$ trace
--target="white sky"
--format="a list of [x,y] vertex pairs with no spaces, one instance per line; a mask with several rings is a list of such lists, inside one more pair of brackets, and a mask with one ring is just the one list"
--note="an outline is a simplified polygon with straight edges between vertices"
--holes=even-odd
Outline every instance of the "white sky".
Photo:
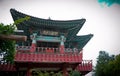
[[91,60],[92,58],[94,66],[96,63],[96,59],[98,55],[100,50],[103,50],[108,52],[111,54],[116,54],[120,53],[120,41],[119,43],[120,37],[120,33],[119,35],[120,29],[120,6],[118,5],[113,5],[110,7],[105,6],[101,5],[96,1],[98,0],[0,0],[0,22],[4,23],[5,24],[13,23],[13,20],[11,15],[9,11],[11,9],[9,8],[14,8],[17,10],[26,14],[41,18],[47,19],[50,17],[54,20],[68,20],[85,18],[86,20],[86,22],[78,34],[78,35],[82,35],[89,34],[89,33],[94,34],[94,36],[88,43],[84,48],[83,55],[83,59],[89,60],[90,58]]

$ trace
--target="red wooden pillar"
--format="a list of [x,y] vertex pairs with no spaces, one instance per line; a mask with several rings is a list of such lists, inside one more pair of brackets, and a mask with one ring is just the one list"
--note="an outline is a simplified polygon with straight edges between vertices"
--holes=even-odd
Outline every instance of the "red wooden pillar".
[[30,67],[29,69],[28,67],[26,76],[33,76],[31,74]]
[[60,53],[64,53],[65,47],[64,48],[64,43],[65,39],[64,36],[61,36],[60,48]]
[[67,68],[63,68],[63,76],[68,76],[67,72]]
[[35,52],[36,48],[36,41],[34,40],[33,39],[31,47],[30,52]]
[[60,45],[60,53],[64,53],[64,45]]
[[63,76],[68,76],[67,67],[66,68],[67,64],[64,64],[63,67]]
[[36,35],[38,34],[34,33],[33,34],[32,36],[31,34],[32,43],[31,47],[30,52],[35,52],[36,48]]

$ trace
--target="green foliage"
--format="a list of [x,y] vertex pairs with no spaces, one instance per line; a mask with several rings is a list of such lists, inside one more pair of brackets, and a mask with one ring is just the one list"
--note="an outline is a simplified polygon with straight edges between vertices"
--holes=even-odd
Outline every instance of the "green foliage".
[[[15,41],[9,40],[0,40],[0,56],[4,57],[2,58],[4,59],[0,60],[0,62],[3,61],[4,62],[8,62],[13,63],[14,56],[15,52]],[[15,21],[15,23],[7,25],[5,25],[2,23],[0,23],[0,34],[9,35],[14,34],[14,31],[16,27],[15,25],[20,23],[24,21],[29,19],[31,17],[24,17],[26,18],[21,18]]]
[[15,26],[13,24],[7,25],[2,24],[4,23],[0,23],[0,34],[5,34],[6,35],[13,34],[15,29]]
[[114,4],[119,4],[120,6],[120,0],[98,0],[99,3],[104,3],[108,6],[110,6]]
[[[106,69],[106,74],[109,75],[116,76],[120,76],[120,54],[116,56],[115,59],[115,60],[109,62]],[[110,71],[111,71],[111,72],[110,73]]]
[[54,71],[48,72],[46,71],[34,70],[34,74],[31,76],[63,76],[61,71],[60,71],[56,73],[52,72]]
[[[9,40],[0,40],[0,56],[3,56],[3,59],[1,61],[13,63],[13,61],[15,50],[15,41]],[[2,22],[0,25],[0,34],[2,34],[9,35],[14,33],[15,27],[15,26],[11,24],[9,25],[4,25]]]
[[3,60],[1,61],[13,63],[13,61],[15,50],[15,41],[9,40],[0,40],[0,56],[1,54],[3,56]]
[[70,76],[80,76],[80,72],[76,70],[72,72]]
[[107,64],[110,62],[108,61],[114,60],[114,56],[109,56],[109,54],[108,53],[104,51],[100,51],[99,54],[98,58],[97,59],[96,72],[96,76],[105,76],[105,71],[106,73]]
[[28,20],[31,18],[29,16],[25,16],[27,17],[21,18],[19,19],[14,22],[13,25],[18,25],[18,24]]
[[119,74],[120,70],[120,54],[116,56],[112,55],[111,56],[107,53],[105,51],[101,51],[100,50],[99,55],[97,59],[98,59],[97,62],[96,68],[95,73],[96,71],[96,76],[120,76],[120,72]]
[[[63,73],[60,71],[56,73],[52,71],[50,72],[45,71],[41,71],[36,69],[35,71],[34,69],[34,74],[31,76],[63,76]],[[69,72],[68,76],[81,76],[79,71],[75,70],[76,71],[73,70]]]
[[57,73],[53,74],[53,76],[63,76],[61,71],[60,71]]

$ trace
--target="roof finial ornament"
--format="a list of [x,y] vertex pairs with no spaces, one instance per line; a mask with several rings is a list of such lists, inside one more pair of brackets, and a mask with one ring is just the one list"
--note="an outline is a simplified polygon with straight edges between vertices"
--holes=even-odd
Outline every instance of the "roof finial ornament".
[[48,19],[51,20],[50,16]]

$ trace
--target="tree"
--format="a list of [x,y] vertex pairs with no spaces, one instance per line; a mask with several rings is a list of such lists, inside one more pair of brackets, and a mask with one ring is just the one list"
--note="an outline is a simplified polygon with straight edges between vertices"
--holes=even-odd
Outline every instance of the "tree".
[[112,55],[110,56],[107,52],[103,51],[101,51],[100,50],[99,55],[97,59],[97,64],[95,69],[96,75],[97,76],[108,76],[106,74],[107,70],[106,69],[108,65],[109,62],[114,60],[114,55]]
[[0,58],[0,62],[8,62],[13,63],[14,61],[13,62],[15,51],[15,41],[10,39],[14,39],[9,37],[10,36],[15,33],[14,32],[14,31],[16,27],[15,25],[16,25],[26,20],[30,19],[30,17],[24,17],[26,18],[21,18],[15,21],[13,24],[5,25],[2,23],[0,23],[0,55],[2,58],[1,60]]
[[109,62],[106,69],[106,75],[113,76],[120,76],[120,54],[116,56],[114,60]]
[[97,62],[96,68],[95,70],[96,74],[95,72],[96,76],[120,76],[120,54],[115,56],[113,55],[110,56],[107,52],[103,51],[101,51],[100,50],[99,55],[97,59],[98,59]]

